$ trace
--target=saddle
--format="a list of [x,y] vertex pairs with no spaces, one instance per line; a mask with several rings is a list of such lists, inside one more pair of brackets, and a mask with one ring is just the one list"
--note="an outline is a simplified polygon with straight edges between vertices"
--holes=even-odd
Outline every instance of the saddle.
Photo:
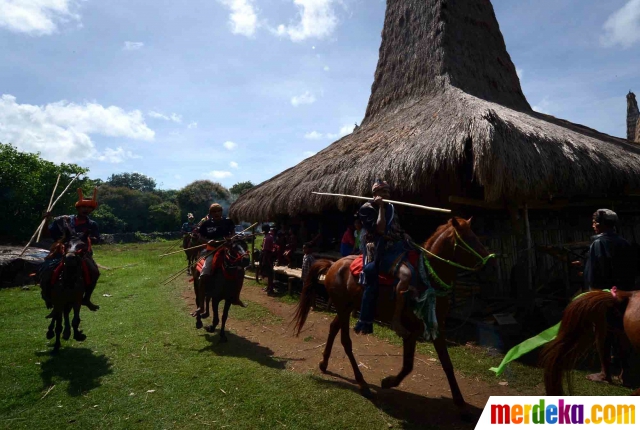
[[[350,273],[358,280],[363,270],[363,256],[359,255],[352,263],[350,266]],[[413,268],[417,267],[420,255],[420,253],[412,250],[407,252],[401,261],[410,265],[413,273]],[[394,286],[398,282],[395,274],[389,273],[380,273],[378,281],[380,286]]]
[[[229,260],[227,257],[226,250],[224,248],[217,251],[214,255],[212,261],[212,273],[214,273],[221,268],[223,274],[225,278],[231,280],[235,279],[236,275],[235,271],[239,266],[233,266],[234,262]],[[196,265],[196,269],[199,274],[201,273],[205,263],[205,259],[201,259]]]

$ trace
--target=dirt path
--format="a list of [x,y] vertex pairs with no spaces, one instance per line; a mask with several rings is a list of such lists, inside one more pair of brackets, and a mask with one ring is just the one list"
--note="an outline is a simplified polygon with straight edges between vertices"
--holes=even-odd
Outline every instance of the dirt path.
[[[464,422],[453,404],[447,380],[438,360],[428,355],[417,354],[413,371],[396,390],[380,390],[379,385],[382,378],[399,373],[402,363],[402,348],[372,336],[357,336],[352,330],[353,351],[362,373],[376,395],[374,403],[388,414],[406,421],[406,428],[422,428],[429,425],[446,428],[472,429],[475,425],[475,420]],[[338,335],[334,344],[327,374],[322,374],[318,368],[332,316],[312,311],[300,336],[295,338],[289,325],[295,307],[268,296],[256,286],[245,286],[242,292],[242,299],[250,306],[254,303],[264,307],[284,321],[276,324],[262,324],[251,321],[234,320],[232,307],[227,327],[235,334],[271,351],[273,356],[287,361],[286,370],[302,373],[312,373],[328,385],[358,391],[349,362],[344,352]],[[471,414],[478,418],[490,395],[519,395],[513,389],[496,384],[489,384],[474,378],[467,378],[457,373],[457,379],[465,399],[470,406]],[[190,310],[193,308],[194,298],[191,283],[182,293]]]

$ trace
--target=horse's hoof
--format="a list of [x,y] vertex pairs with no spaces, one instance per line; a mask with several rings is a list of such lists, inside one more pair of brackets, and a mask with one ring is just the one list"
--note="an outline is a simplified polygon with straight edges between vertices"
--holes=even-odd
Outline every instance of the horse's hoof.
[[46,337],[48,340],[53,339],[55,335],[53,331],[51,331],[53,330],[47,331],[46,336]]
[[381,382],[381,388],[384,389],[389,389],[397,387],[398,385],[396,382],[396,378],[393,376],[388,376],[390,377],[385,377]]
[[367,386],[363,386],[365,387],[360,387],[360,391],[361,395],[367,399],[371,400],[374,396],[369,387]]
[[323,361],[322,360],[319,364],[319,367],[322,373],[326,373],[327,371],[328,364]]
[[198,320],[196,323],[196,329],[201,329],[203,326],[203,324],[201,320]]
[[77,342],[81,342],[85,340],[86,340],[87,336],[83,333],[81,332],[79,332],[74,334],[74,340],[79,341]]
[[209,333],[214,333],[216,329],[216,327],[212,325],[209,325],[204,327],[205,331]]
[[62,335],[62,339],[66,341],[67,340],[69,340],[71,334],[70,331],[64,331]]

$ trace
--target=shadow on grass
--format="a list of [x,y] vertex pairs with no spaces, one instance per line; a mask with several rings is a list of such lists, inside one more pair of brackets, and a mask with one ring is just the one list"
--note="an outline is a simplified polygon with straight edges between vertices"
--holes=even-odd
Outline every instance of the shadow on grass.
[[276,369],[285,370],[287,359],[280,359],[273,356],[274,352],[269,348],[260,345],[228,331],[226,331],[228,343],[220,343],[219,330],[214,334],[205,334],[205,338],[211,344],[199,350],[200,353],[211,352],[219,356],[230,357],[246,358],[264,366]]
[[[464,414],[454,405],[452,398],[432,398],[396,389],[383,389],[375,385],[369,385],[374,395],[372,402],[377,408],[390,416],[402,421],[402,429],[473,429],[480,417],[482,409],[467,404]],[[361,394],[355,381],[331,372],[326,373],[340,380],[330,380],[317,376],[311,376],[318,384],[324,388],[328,387],[349,390]]]
[[57,356],[51,356],[48,351],[36,354],[45,357],[49,357],[47,361],[43,362],[41,366],[41,376],[43,383],[45,389],[55,384],[57,380],[65,380],[69,382],[67,391],[70,396],[76,397],[101,385],[100,379],[104,376],[112,373],[111,364],[108,357],[103,355],[97,356],[90,349],[84,348],[63,348]]

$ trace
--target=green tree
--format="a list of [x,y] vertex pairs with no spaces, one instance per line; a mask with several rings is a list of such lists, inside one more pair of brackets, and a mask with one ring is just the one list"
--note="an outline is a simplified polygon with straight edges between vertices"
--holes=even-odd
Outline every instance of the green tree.
[[254,187],[254,184],[250,181],[246,181],[244,182],[240,182],[235,184],[229,189],[230,193],[236,196],[240,196],[242,194],[246,191]]
[[108,185],[104,185],[99,188],[98,195],[101,202],[110,206],[114,215],[126,223],[126,231],[133,232],[150,232],[156,230],[150,217],[149,208],[154,205],[162,204],[162,199],[154,193],[140,191],[124,187],[113,187]]
[[126,231],[127,224],[113,213],[113,209],[108,204],[104,203],[99,205],[96,211],[93,212],[91,216],[99,225],[99,231],[103,233],[121,233]]
[[113,174],[107,179],[106,184],[113,187],[125,187],[134,190],[145,192],[153,192],[156,188],[156,181],[152,178],[139,173],[122,173],[120,174]]
[[150,220],[155,231],[160,231],[164,232],[169,231],[178,231],[181,225],[180,220],[180,209],[176,204],[166,201],[159,204],[149,207]]
[[[20,152],[12,145],[0,143],[0,237],[15,240],[28,240],[42,220],[42,216],[47,208],[58,174],[62,175],[55,197],[60,194],[71,180],[78,173],[85,174],[89,170],[74,164],[58,164],[42,159],[39,154]],[[83,176],[76,180],[70,189],[59,201],[53,211],[53,215],[71,214],[75,213],[74,203],[77,199],[76,189],[81,187],[86,195],[91,195],[93,182]]]
[[190,212],[201,216],[207,213],[209,205],[215,202],[222,204],[227,204],[231,196],[228,190],[220,184],[207,180],[198,180],[186,186],[178,192],[177,197],[179,208],[183,219]]

